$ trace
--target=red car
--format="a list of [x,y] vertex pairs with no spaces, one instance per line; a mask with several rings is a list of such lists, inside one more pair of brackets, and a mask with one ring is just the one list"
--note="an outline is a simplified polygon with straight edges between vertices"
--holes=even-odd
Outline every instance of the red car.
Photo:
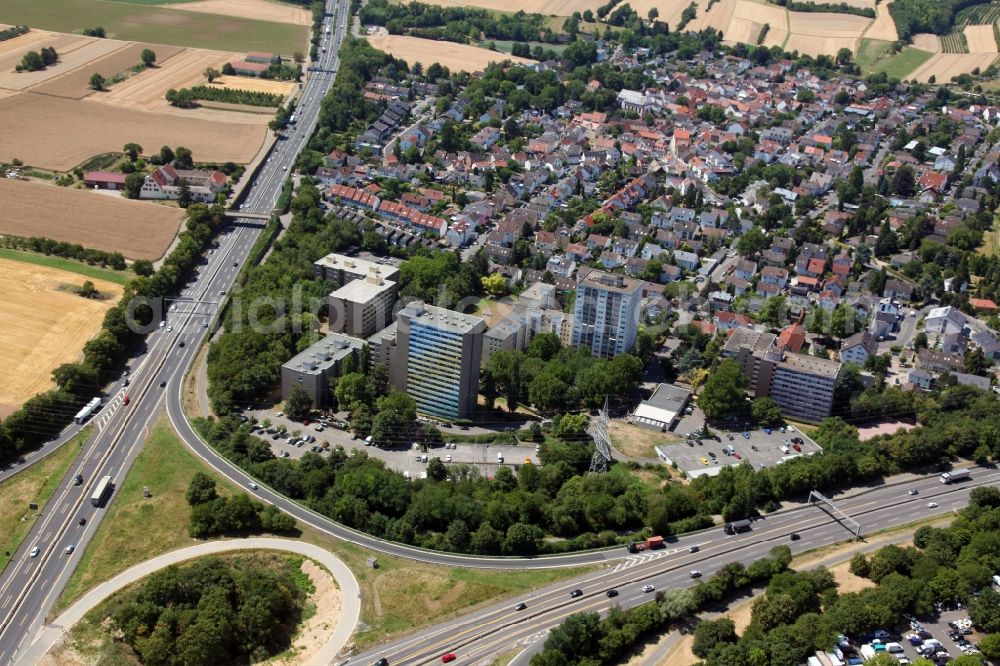
[[800,451],[802,450],[800,445],[796,443],[793,443],[792,446],[793,449],[798,452],[802,452]]
[[126,394],[123,398],[123,405],[128,405],[130,401],[130,397],[127,395]]
[[441,658],[442,663],[447,663],[453,661],[457,658],[455,654],[453,653],[445,653]]
[[738,460],[741,460],[741,455],[737,453],[733,453],[733,457]]
[[310,425],[311,422],[310,421],[307,417],[306,419],[303,419],[302,424],[306,426]]

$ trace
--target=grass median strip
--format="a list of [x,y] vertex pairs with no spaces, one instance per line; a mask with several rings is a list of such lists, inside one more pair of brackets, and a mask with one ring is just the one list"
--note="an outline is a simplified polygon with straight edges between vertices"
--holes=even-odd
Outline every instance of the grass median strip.
[[5,568],[11,556],[19,546],[39,515],[39,511],[29,509],[29,503],[35,502],[43,512],[45,505],[57,488],[61,480],[80,452],[80,443],[89,438],[93,426],[88,426],[69,441],[47,457],[3,482],[0,487],[0,540],[2,547],[0,554],[0,570]]

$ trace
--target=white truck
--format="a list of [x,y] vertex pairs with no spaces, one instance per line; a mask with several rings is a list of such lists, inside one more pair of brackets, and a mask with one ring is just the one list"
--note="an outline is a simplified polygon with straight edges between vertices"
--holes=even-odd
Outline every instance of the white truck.
[[74,420],[76,423],[81,424],[85,422],[100,406],[102,402],[100,397],[95,397],[90,401],[75,415]]
[[960,469],[940,474],[940,479],[943,484],[948,484],[969,479],[971,478],[971,471],[968,469]]

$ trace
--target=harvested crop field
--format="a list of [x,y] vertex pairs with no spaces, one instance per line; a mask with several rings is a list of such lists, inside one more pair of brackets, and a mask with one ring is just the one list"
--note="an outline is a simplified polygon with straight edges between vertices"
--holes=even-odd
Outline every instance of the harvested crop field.
[[974,54],[978,54],[997,53],[997,45],[994,33],[994,29],[993,25],[967,25],[964,29],[964,34],[968,44],[969,53]]
[[941,83],[949,82],[951,78],[961,74],[970,72],[977,67],[984,71],[997,57],[997,52],[983,54],[949,54],[943,53],[937,54],[911,73],[908,78],[921,82],[928,82],[931,75],[935,77],[936,82]]
[[[11,90],[23,90],[71,71],[75,68],[93,59],[109,53],[122,46],[122,42],[54,33],[39,32],[44,38],[34,42],[29,46],[8,51],[0,56],[0,88]],[[29,50],[39,50],[43,47],[54,47],[59,57],[59,62],[42,70],[17,73],[14,67],[21,61],[23,54]],[[32,31],[10,41],[15,42],[23,38],[31,36],[35,31]]]
[[859,38],[874,21],[868,18],[845,14],[833,13],[820,13],[788,12],[791,36],[785,46],[786,51],[798,51],[809,55],[834,54],[841,48],[847,48],[854,52]]
[[411,65],[415,62],[422,62],[425,67],[436,62],[454,71],[482,71],[490,62],[506,60],[523,63],[529,63],[534,61],[490,50],[451,42],[426,40],[414,37],[394,35],[374,35],[366,37],[372,46],[404,60]]
[[763,24],[741,19],[733,19],[730,22],[730,28],[723,33],[727,41],[752,44],[756,44]]
[[[154,50],[158,60],[166,60],[182,50],[180,47],[122,42],[116,42],[122,46],[111,53],[77,68],[73,71],[31,88],[31,92],[77,99],[81,99],[92,94],[96,96],[109,94],[105,92],[97,93],[90,88],[89,81],[94,72],[102,74],[106,79],[122,73],[141,63],[141,52],[148,47]],[[113,89],[122,84],[114,84]]]
[[[744,21],[762,24],[769,24],[769,29],[763,42],[763,46],[782,46],[788,36],[787,24],[787,11],[783,8],[768,4],[764,4],[747,0],[736,0],[733,11],[731,24],[737,21]],[[723,30],[724,37],[729,38],[726,30]]]
[[873,23],[870,25],[864,35],[865,38],[888,41],[897,41],[898,35],[894,21],[889,13],[888,4],[883,3],[876,7],[877,16]]
[[5,215],[0,216],[0,234],[45,237],[107,251],[121,251],[127,258],[155,260],[162,256],[178,231],[184,215],[182,210],[152,203],[129,200],[86,191],[27,181],[0,179],[0,201],[4,202]]
[[912,41],[913,47],[920,50],[935,53],[941,53],[941,46],[939,38],[937,35],[928,33],[913,34]]
[[109,37],[122,40],[216,49],[236,52],[261,51],[287,54],[308,49],[308,27],[272,21],[253,20],[238,13],[226,15],[179,11],[163,6],[94,0],[0,0],[0,15],[6,23],[20,24],[65,33],[77,33],[88,27],[103,26]]
[[227,16],[239,16],[244,18],[305,26],[311,26],[311,13],[303,7],[279,2],[272,2],[268,0],[198,0],[200,1],[162,5],[166,8],[192,12],[197,12]]
[[125,108],[149,111],[165,109],[169,107],[164,96],[166,91],[172,88],[177,89],[205,83],[204,70],[209,67],[221,70],[224,63],[243,57],[238,54],[227,52],[198,49],[182,49],[174,52],[172,56],[162,59],[157,67],[142,72],[112,87],[107,92],[92,96],[90,100],[111,104]]
[[73,100],[26,92],[0,100],[0,115],[9,127],[18,127],[18,132],[0,132],[0,161],[9,162],[16,157],[28,165],[65,172],[95,155],[120,150],[125,143],[135,142],[148,147],[184,145],[191,149],[197,161],[248,163],[257,153],[267,136],[266,119],[254,114],[237,114],[207,110],[186,111],[177,109],[177,113],[155,113],[118,107],[89,99]]
[[122,292],[122,287],[110,282],[91,280],[104,298],[100,299],[83,299],[68,288],[78,287],[87,279],[75,274],[51,268],[0,258],[0,373],[5,379],[0,385],[0,413],[10,413],[33,395],[53,387],[50,373],[59,365],[77,360],[85,343],[98,332],[105,312],[116,303]]
[[286,96],[295,88],[296,84],[291,81],[283,81],[260,79],[255,77],[233,76],[223,76],[215,80],[211,85],[255,92],[259,92],[275,94]]
[[720,0],[713,5],[711,9],[706,11],[708,3],[703,0],[698,3],[697,17],[689,24],[687,29],[691,31],[699,31],[709,28],[713,28],[723,33],[724,39],[732,39],[728,33],[732,30],[731,23],[735,7],[736,0]]

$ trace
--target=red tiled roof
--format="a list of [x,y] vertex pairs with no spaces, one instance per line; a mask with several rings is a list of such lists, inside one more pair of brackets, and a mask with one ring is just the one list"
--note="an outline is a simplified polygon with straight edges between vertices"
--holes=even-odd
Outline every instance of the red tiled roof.
[[778,338],[778,345],[784,347],[793,353],[798,353],[804,344],[806,335],[805,329],[798,323],[793,324],[783,329]]
[[125,184],[126,174],[114,172],[93,171],[85,173],[84,178],[84,182],[95,182],[106,183]]

